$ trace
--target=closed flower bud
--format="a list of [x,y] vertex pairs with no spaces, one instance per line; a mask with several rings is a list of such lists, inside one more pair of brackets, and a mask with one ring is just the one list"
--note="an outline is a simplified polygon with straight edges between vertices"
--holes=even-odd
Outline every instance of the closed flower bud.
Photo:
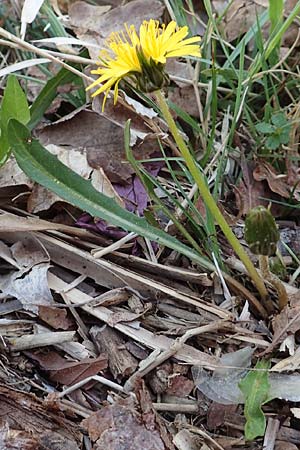
[[252,209],[248,214],[245,221],[245,239],[252,253],[259,255],[270,256],[276,254],[277,243],[280,237],[278,229],[274,218],[268,209],[262,206],[259,206]]

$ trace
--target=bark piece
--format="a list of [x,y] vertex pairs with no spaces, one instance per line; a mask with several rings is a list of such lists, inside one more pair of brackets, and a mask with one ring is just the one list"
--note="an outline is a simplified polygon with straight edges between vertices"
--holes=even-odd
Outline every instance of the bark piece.
[[[77,425],[73,422],[67,420],[63,414],[59,409],[59,403],[52,404],[51,406],[38,399],[35,395],[17,391],[0,385],[0,435],[7,438],[7,434],[10,430],[16,442],[23,438],[24,447],[22,449],[28,449],[42,448],[46,450],[53,450],[58,448],[61,450],[79,450],[79,446],[82,436]],[[38,447],[35,447],[35,442],[38,442]],[[59,442],[59,447],[54,446]],[[27,444],[32,444],[29,448]]]
[[90,329],[90,334],[100,353],[106,353],[108,356],[108,365],[115,379],[119,381],[125,377],[129,377],[137,368],[138,362],[134,356],[126,349],[125,342],[119,333],[108,326],[102,328],[95,326]]

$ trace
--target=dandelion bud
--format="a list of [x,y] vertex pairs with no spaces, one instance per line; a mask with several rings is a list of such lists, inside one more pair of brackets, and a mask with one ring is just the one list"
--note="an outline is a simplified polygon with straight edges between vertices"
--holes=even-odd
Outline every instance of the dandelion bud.
[[252,209],[248,214],[245,221],[245,239],[252,253],[259,255],[271,256],[276,253],[277,243],[280,237],[278,229],[274,218],[268,209],[262,206],[259,206]]

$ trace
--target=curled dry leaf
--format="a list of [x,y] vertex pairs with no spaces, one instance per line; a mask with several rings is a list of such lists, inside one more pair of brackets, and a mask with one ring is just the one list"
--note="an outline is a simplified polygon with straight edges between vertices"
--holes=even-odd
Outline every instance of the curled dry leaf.
[[210,447],[206,446],[206,444],[203,444],[203,439],[199,436],[193,433],[186,429],[181,429],[174,437],[173,442],[178,450],[210,450]]
[[15,266],[20,269],[17,271],[13,271],[7,274],[0,276],[0,286],[3,293],[17,298],[22,304],[24,309],[36,313],[38,312],[38,306],[43,305],[49,306],[53,301],[52,295],[48,285],[47,274],[50,266],[48,254],[39,242],[34,238],[29,235],[21,241],[18,241],[10,247],[11,257],[16,261]]
[[[287,190],[286,181],[281,181],[274,172],[274,169],[266,163],[263,162],[258,164],[254,167],[252,163],[246,163],[243,158],[241,161],[241,166],[243,177],[240,181],[237,186],[232,186],[234,191],[238,213],[238,217],[247,215],[251,209],[257,206],[263,206],[268,207],[269,201],[268,199],[278,199],[278,194],[285,193],[286,195]],[[273,202],[271,209],[272,213],[275,217],[281,214],[282,207]],[[268,181],[268,178],[271,182],[271,185]],[[281,187],[280,192],[279,192],[279,186]]]
[[106,355],[101,355],[96,358],[86,358],[80,361],[71,362],[62,357],[58,353],[51,351],[44,354],[40,352],[26,352],[26,355],[39,364],[42,370],[47,372],[51,381],[66,385],[72,385],[84,379],[97,374],[101,371],[107,368],[107,359]]
[[[266,180],[272,192],[279,194],[282,198],[290,198],[291,194],[291,190],[287,183],[287,176],[283,174],[277,174],[274,168],[271,164],[264,162],[260,162],[255,168],[253,172],[253,176],[256,181],[261,181]],[[296,198],[296,192],[294,191],[295,198],[300,199],[299,192]]]
[[40,305],[50,305],[53,301],[52,295],[48,285],[47,275],[50,264],[48,263],[41,263],[31,268],[29,272],[26,270],[21,270],[17,272],[10,273],[9,275],[2,275],[0,278],[0,288],[3,293],[17,298],[22,304],[24,309],[37,314]]

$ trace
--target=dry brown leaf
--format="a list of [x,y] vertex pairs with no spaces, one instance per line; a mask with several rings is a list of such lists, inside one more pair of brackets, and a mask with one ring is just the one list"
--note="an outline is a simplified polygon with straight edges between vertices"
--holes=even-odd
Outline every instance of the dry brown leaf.
[[287,175],[283,174],[278,174],[272,165],[266,162],[260,162],[256,166],[253,172],[253,176],[255,180],[259,181],[266,180],[272,192],[278,194],[284,198],[290,198],[293,192],[293,197],[299,201],[300,197],[299,187],[293,190],[294,186],[288,186],[288,180]]
[[42,263],[49,262],[49,256],[45,249],[36,238],[32,237],[29,235],[18,241],[11,246],[11,252],[19,267],[24,267],[22,268],[28,269],[38,264]]
[[211,447],[209,447],[205,444],[203,444],[203,438],[197,435],[186,429],[182,429],[173,437],[173,442],[178,450],[211,450]]
[[101,30],[96,28],[102,18],[103,14],[107,13],[111,8],[109,5],[104,6],[92,5],[84,1],[77,1],[70,5],[69,9],[70,25],[73,27],[89,30],[99,31]]
[[241,162],[243,177],[240,181],[237,186],[233,186],[233,188],[236,200],[236,204],[238,209],[238,217],[240,217],[248,214],[249,211],[253,208],[260,205],[264,206],[268,206],[268,201],[260,199],[262,197],[267,198],[269,193],[265,184],[265,183],[256,180],[253,175],[253,171],[251,165],[247,164],[242,160]]
[[298,449],[297,445],[294,444],[286,441],[281,441],[277,440],[275,444],[274,450],[296,450]]
[[7,295],[10,295],[18,299],[22,304],[24,309],[37,313],[39,305],[50,305],[53,301],[52,295],[48,285],[47,274],[50,266],[48,254],[38,241],[30,236],[21,241],[17,241],[10,249],[11,255],[16,262],[15,265],[20,270],[14,271],[4,275],[0,275],[0,284],[2,292]]
[[40,131],[39,136],[43,145],[56,145],[62,148],[84,151],[87,157],[87,162],[90,168],[97,169],[101,167],[109,178],[111,182],[123,182],[127,180],[133,172],[129,164],[125,162],[124,143],[124,138],[123,129],[95,112],[81,111],[67,120],[61,121],[46,127]]
[[50,264],[48,263],[41,263],[31,268],[29,272],[26,270],[22,270],[5,275],[0,276],[0,288],[3,293],[14,297],[22,303],[24,309],[38,314],[38,307],[41,305],[50,305],[53,301],[52,295],[48,285],[47,275]]
[[166,362],[157,367],[149,374],[148,378],[148,382],[151,387],[152,391],[156,394],[162,394],[166,392],[168,387],[168,380],[172,373],[172,365],[170,362]]
[[52,307],[41,305],[39,308],[39,318],[49,325],[54,329],[59,330],[57,329],[68,330],[73,325],[73,321],[67,316],[67,310],[63,308]]
[[[122,146],[124,146],[123,142],[124,140],[124,130],[128,119],[131,119],[130,132],[130,142],[132,146],[136,144],[138,140],[144,141],[148,138],[152,138],[153,134],[150,129],[146,124],[145,119],[147,118],[152,119],[157,116],[153,109],[144,106],[135,100],[127,96],[125,96],[127,104],[134,108],[127,108],[119,102],[115,104],[112,98],[107,99],[104,111],[102,111],[102,99],[100,96],[96,96],[93,101],[92,106],[93,110],[101,116],[105,117],[107,120],[120,127],[123,131],[122,140]],[[146,149],[142,149],[141,145],[139,145],[139,151],[140,159],[143,159],[154,151],[151,147],[149,150],[149,141],[147,141]],[[155,151],[159,148],[157,143],[155,142]],[[154,134],[154,139],[156,141],[156,137]]]
[[0,192],[4,188],[14,186],[23,186],[23,191],[26,186],[29,190],[33,186],[33,182],[29,179],[17,164],[14,158],[10,156],[10,158],[0,169]]
[[[90,27],[83,24],[78,28],[74,26],[74,30],[76,37],[92,45],[88,49],[91,58],[96,60],[98,59],[100,50],[104,48],[106,38],[108,38],[111,33],[115,31],[123,30],[125,22],[130,25],[132,24],[138,29],[143,20],[155,19],[159,19],[163,13],[164,7],[162,3],[158,0],[153,0],[151,3],[151,8],[149,8],[149,0],[135,0],[120,6],[120,3],[116,8],[100,16],[98,20],[94,20],[94,15],[92,7],[89,10],[89,16],[85,16],[86,23],[90,23]],[[72,23],[72,10],[70,10],[70,19]]]
[[124,322],[130,322],[134,321],[142,315],[140,314],[139,314],[124,310],[124,311],[113,312],[110,317],[108,323],[111,327],[114,327],[116,324]]
[[[251,27],[256,24],[257,17],[269,7],[269,0],[232,0],[221,23],[224,31],[226,39],[230,42],[234,40],[244,33],[248,32]],[[283,42],[283,46],[289,47],[294,44],[298,34],[299,28],[299,24],[292,24],[284,35]],[[230,2],[222,0],[213,0],[212,2],[213,6],[220,16]],[[284,3],[284,12],[287,17],[297,3],[298,0],[286,0]],[[268,27],[263,27],[263,33],[267,38],[268,32]]]
[[236,411],[237,407],[237,405],[227,405],[221,404],[214,402],[212,402],[210,406],[209,406],[207,418],[207,425],[209,430],[214,430],[223,425],[226,420],[226,416],[232,414]]
[[[124,208],[124,203],[114,189],[106,175],[105,168],[107,168],[109,173],[111,168],[112,181],[123,182],[129,177],[131,172],[129,163],[123,164],[121,158],[125,157],[123,149],[123,130],[115,125],[91,112],[83,111],[77,115],[73,116],[68,122],[65,117],[62,121],[47,127],[39,132],[42,144],[63,163],[85,179],[91,178],[92,184],[97,190],[114,199],[120,205]],[[26,190],[32,189],[27,202],[28,212],[38,212],[47,210],[54,204],[62,199],[42,186],[35,184],[25,176],[13,157],[0,170],[0,193],[2,197],[10,195],[14,196]],[[99,164],[90,165],[88,152],[96,150],[98,155],[102,149],[103,155]],[[115,148],[111,147],[114,140]],[[102,124],[102,130],[99,124],[99,120]]]
[[123,30],[125,23],[134,25],[137,29],[144,20],[155,19],[159,19],[163,13],[164,7],[162,3],[158,0],[152,0],[150,9],[148,0],[135,0],[119,6],[105,13],[102,6],[89,5],[85,2],[77,2],[69,8],[70,23],[77,37],[98,47],[89,47],[89,52],[92,59],[97,59],[101,48],[103,48],[105,39],[113,32]]
[[78,362],[71,362],[62,357],[58,353],[51,351],[46,354],[39,352],[26,352],[26,355],[37,362],[40,366],[42,370],[48,371],[49,379],[55,382],[65,385],[72,385],[86,378],[97,374],[104,369],[107,368],[107,359],[106,355],[101,355],[96,358],[86,358]]
[[185,397],[189,395],[193,389],[194,385],[193,381],[182,375],[180,375],[174,374],[173,376],[169,377],[168,383],[168,387],[166,393],[170,395],[175,395],[178,397]]
[[251,209],[257,206],[263,206],[268,207],[268,201],[261,198],[262,197],[266,197],[266,190],[264,184],[260,182],[253,180],[251,184],[250,188],[245,184],[244,180],[240,180],[239,184],[237,186],[233,186],[234,193],[235,195],[236,203],[238,210],[238,217],[240,217],[248,214]]
[[[192,78],[192,73],[191,68],[188,63],[180,61],[174,58],[172,58],[167,60],[166,66],[166,70],[168,74],[172,77],[177,77],[189,80],[193,79]],[[182,88],[187,86],[188,85],[184,82],[178,81],[179,80],[174,80],[174,81],[178,86]]]
[[133,397],[129,397],[125,399],[120,398],[112,405],[106,406],[96,412],[91,414],[88,418],[83,420],[82,427],[86,428],[92,441],[96,441],[94,445],[94,450],[106,450],[110,448],[121,450],[175,450],[163,425],[159,423],[159,420],[152,406],[150,398],[140,389],[137,393],[139,408],[134,402]]
[[[286,306],[280,313],[276,315],[272,321],[273,330],[274,334],[273,340],[276,341],[279,336],[278,343],[283,342],[288,335],[292,335],[296,333],[300,328],[300,304],[292,306]],[[288,327],[286,332],[282,333],[282,331],[287,327]]]
[[[82,146],[77,147],[76,149],[65,146],[65,147],[56,145],[52,143],[47,145],[46,147],[48,151],[56,156],[61,162],[83,178],[87,179],[91,178],[92,184],[96,190],[114,199],[119,205],[124,206],[124,204],[122,200],[116,192],[105,174],[102,168],[98,169],[93,169],[89,164],[87,160],[86,150],[84,147],[84,142],[82,142]],[[28,199],[28,211],[37,213],[44,210],[48,210],[54,203],[62,201],[60,197],[38,184],[35,185]],[[67,121],[65,124],[64,131],[71,124]],[[54,129],[50,127],[52,131]]]
[[20,268],[19,264],[17,262],[13,257],[11,250],[4,242],[0,241],[0,257],[5,261],[12,265],[13,267]]
[[183,87],[177,87],[169,91],[168,97],[170,101],[174,103],[180,108],[190,115],[199,118],[199,110],[197,104],[195,100],[195,92],[193,86],[187,86]]
[[[233,0],[230,4],[222,21],[222,25],[226,39],[230,42],[248,31],[256,23],[257,17],[264,11],[265,7],[268,7],[268,0]],[[220,15],[227,6],[227,2],[214,0],[211,2]]]

